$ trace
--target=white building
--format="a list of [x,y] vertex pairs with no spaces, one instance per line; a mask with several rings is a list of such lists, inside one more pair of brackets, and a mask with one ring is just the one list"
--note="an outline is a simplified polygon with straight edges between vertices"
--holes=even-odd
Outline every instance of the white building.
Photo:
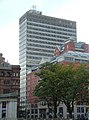
[[17,97],[13,95],[9,94],[3,94],[1,95],[0,96],[0,118],[14,119],[18,118],[17,117]]
[[[52,107],[50,107],[49,111],[47,105],[44,104],[44,102],[39,102],[38,105],[38,112],[36,113],[34,109],[34,112],[30,114],[31,116],[29,117],[34,118],[38,118],[36,117],[41,118],[50,118],[48,117],[52,118],[54,114]],[[82,116],[86,117],[85,116],[86,112],[86,105],[81,105],[83,104],[79,105],[74,105],[74,110],[72,114],[75,119],[77,119],[81,117]],[[67,111],[67,106],[66,108],[65,104],[61,103],[60,104],[57,108],[57,118],[63,117],[64,118],[68,118],[69,114]]]
[[19,63],[21,68],[20,79],[20,96],[22,101],[22,98],[24,102],[24,104],[26,100],[24,98],[26,98],[26,74],[28,69],[39,64],[42,58],[46,59],[47,60],[53,57],[54,50],[56,45],[60,46],[64,44],[64,43],[68,38],[73,37],[77,42],[76,27],[76,23],[77,22],[73,21],[62,19],[57,18],[44,15],[41,14],[43,13],[35,10],[28,10],[19,20]]

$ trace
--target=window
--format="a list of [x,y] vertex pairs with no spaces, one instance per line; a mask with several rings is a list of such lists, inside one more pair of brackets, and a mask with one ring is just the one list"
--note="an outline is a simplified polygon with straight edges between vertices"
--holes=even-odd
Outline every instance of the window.
[[60,112],[63,116],[63,107],[59,107],[59,114]]
[[35,104],[36,109],[37,108],[37,104]]
[[34,118],[34,115],[31,115],[31,118]]
[[8,73],[7,71],[7,76],[10,77],[11,76],[9,71]]
[[19,75],[19,73],[13,73],[14,78],[15,76],[18,77]]
[[4,80],[4,85],[7,85],[11,82],[9,80]]
[[2,102],[2,108],[6,108],[6,102],[4,102],[6,101]]
[[80,107],[77,107],[77,113],[80,113]]
[[84,107],[77,107],[77,113],[84,113]]
[[34,108],[34,104],[31,104],[31,107]]
[[32,108],[31,113],[34,114],[34,109],[33,110]]
[[38,111],[39,110],[35,109],[35,114],[39,113],[38,112]]
[[15,76],[15,73],[13,73],[13,76]]
[[68,61],[73,61],[73,58],[71,57],[65,57],[65,60]]
[[81,113],[84,113],[84,107],[81,107]]
[[1,72],[1,76],[5,76],[5,73],[3,72]]
[[78,113],[77,118],[80,119],[80,114],[79,115]]
[[17,72],[16,74],[17,78],[19,74]]
[[3,89],[3,93],[5,94],[10,92],[10,90],[8,89]]
[[36,118],[39,116],[35,115],[35,119]]
[[18,85],[18,80],[16,80],[16,85]]

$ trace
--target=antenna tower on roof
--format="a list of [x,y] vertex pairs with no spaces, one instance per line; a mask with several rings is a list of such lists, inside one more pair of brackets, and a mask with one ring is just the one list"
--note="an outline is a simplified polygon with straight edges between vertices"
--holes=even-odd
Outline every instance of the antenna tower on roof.
[[33,5],[32,8],[34,10],[36,10],[36,5]]

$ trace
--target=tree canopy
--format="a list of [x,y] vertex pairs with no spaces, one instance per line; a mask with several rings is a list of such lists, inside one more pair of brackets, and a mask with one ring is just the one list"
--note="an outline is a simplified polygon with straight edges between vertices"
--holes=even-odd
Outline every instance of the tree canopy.
[[57,107],[60,103],[61,101],[65,103],[66,106],[70,116],[71,118],[74,106],[74,102],[80,101],[84,102],[87,101],[89,81],[89,72],[86,65],[84,64],[79,65],[75,66],[74,64],[69,64],[65,65],[61,64],[47,64],[43,66],[37,74],[41,79],[36,87],[34,91],[34,94],[40,98],[40,100],[46,101],[49,108],[50,102],[54,109],[54,117],[58,117],[56,115],[57,111]]

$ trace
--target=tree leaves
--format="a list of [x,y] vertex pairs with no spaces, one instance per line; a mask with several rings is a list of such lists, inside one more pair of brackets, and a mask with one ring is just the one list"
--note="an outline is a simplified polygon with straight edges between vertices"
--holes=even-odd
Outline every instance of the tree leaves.
[[[65,104],[68,108],[69,114],[72,115],[72,111],[74,106],[74,102],[79,100],[82,101],[87,100],[88,89],[89,83],[89,72],[87,66],[83,64],[79,65],[71,64],[66,65],[58,64],[54,64],[46,63],[46,66],[45,63],[39,72],[38,75],[41,79],[41,80],[37,86],[36,87],[34,93],[37,97],[38,96],[40,99],[48,101],[50,97],[50,100],[52,100],[48,102],[52,102],[55,109],[56,110],[57,106],[59,105],[60,101],[64,102]],[[55,116],[56,115],[56,111],[53,111],[55,112]]]

